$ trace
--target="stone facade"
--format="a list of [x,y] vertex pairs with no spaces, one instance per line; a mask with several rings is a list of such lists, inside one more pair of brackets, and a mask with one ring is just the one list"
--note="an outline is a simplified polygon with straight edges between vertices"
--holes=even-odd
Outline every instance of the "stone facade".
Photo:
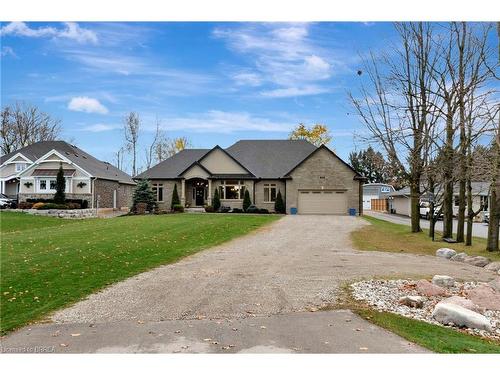
[[49,210],[23,209],[25,210],[11,210],[14,211],[23,212],[34,215],[41,216],[49,216],[69,219],[71,218],[76,219],[80,219],[97,217],[97,210],[93,209],[86,209],[64,210],[51,209]]
[[181,180],[159,180],[154,179],[150,180],[150,184],[163,184],[163,202],[157,202],[158,206],[158,209],[163,211],[166,210],[170,210],[174,185],[177,184],[177,189],[180,200],[181,196]]
[[362,182],[354,179],[356,175],[354,171],[347,166],[330,152],[326,148],[320,149],[298,166],[291,174],[291,179],[286,181],[286,212],[290,214],[290,208],[298,206],[298,193],[300,189],[306,190],[308,189],[344,191],[347,196],[347,204],[348,208],[355,208],[358,213],[360,213],[360,193]]
[[114,208],[114,192],[116,189],[116,208],[118,209],[132,206],[132,198],[134,187],[135,185],[123,184],[116,181],[97,179],[94,182],[95,195],[94,193],[95,204],[94,207],[97,207],[97,201],[99,208]]
[[267,209],[271,212],[275,212],[274,211],[275,202],[266,202],[264,194],[264,184],[276,184],[276,195],[278,191],[280,191],[284,202],[286,202],[286,184],[284,180],[261,180],[255,182],[255,190],[254,197],[251,202],[259,208],[263,208]]

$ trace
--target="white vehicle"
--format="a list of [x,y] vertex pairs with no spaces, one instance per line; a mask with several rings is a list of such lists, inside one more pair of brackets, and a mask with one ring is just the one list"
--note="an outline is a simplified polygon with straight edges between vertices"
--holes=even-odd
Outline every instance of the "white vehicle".
[[6,208],[10,208],[15,206],[15,202],[14,200],[9,198],[5,195],[0,193],[0,207],[1,209]]
[[[424,202],[420,202],[420,216],[428,220],[430,219],[430,203],[428,202],[422,201]],[[437,220],[438,219],[442,218],[443,214],[439,214],[441,207],[439,206],[436,207],[434,207],[434,215],[437,216]]]

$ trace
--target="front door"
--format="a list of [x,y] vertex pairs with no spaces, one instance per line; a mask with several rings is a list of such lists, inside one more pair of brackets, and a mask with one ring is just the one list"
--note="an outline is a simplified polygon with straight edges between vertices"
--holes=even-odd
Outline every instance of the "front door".
[[205,188],[203,187],[196,187],[195,194],[195,202],[196,206],[203,206],[204,204],[204,194]]

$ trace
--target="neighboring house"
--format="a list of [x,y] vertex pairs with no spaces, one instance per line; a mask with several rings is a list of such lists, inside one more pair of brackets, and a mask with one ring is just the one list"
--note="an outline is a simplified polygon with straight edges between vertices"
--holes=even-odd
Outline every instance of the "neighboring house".
[[222,205],[241,209],[245,190],[249,191],[252,203],[258,207],[273,211],[277,194],[279,190],[285,202],[287,214],[296,210],[301,214],[347,214],[351,207],[359,214],[362,210],[362,184],[363,178],[326,146],[317,147],[304,140],[241,140],[226,149],[216,146],[211,149],[187,149],[180,152],[137,176],[137,178],[150,180],[161,209],[170,209],[173,188],[177,185],[181,203],[187,206],[201,207],[211,205],[214,192],[218,189]]
[[369,183],[363,185],[363,210],[370,210],[372,205],[372,199],[385,199],[387,194],[396,191],[392,185],[380,183]]
[[30,199],[50,199],[55,193],[56,176],[61,164],[63,168],[66,181],[66,198],[71,199],[78,199],[87,200],[90,208],[111,208],[118,209],[126,207],[130,207],[132,194],[135,183],[130,176],[108,163],[97,159],[77,147],[62,141],[41,141],[0,157],[0,186],[1,192],[12,198],[16,198],[21,202]]
[[[408,186],[400,190],[386,194],[386,197],[389,198],[389,205],[393,213],[409,216],[411,211],[410,206],[410,190]],[[490,185],[488,182],[472,182],[473,207],[474,211],[478,211],[482,207],[482,212],[488,212],[491,197],[489,189]],[[455,186],[454,191],[454,198],[453,211],[454,215],[458,215],[458,186]],[[421,201],[428,201],[430,196],[426,193],[422,193],[421,197]],[[483,218],[481,213],[478,218],[482,220]]]

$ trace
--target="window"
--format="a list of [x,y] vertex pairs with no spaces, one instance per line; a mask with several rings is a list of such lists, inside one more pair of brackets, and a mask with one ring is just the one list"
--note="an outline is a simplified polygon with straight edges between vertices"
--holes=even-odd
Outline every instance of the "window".
[[458,207],[459,205],[459,196],[454,196],[454,206]]
[[[38,190],[45,193],[55,193],[57,185],[56,180],[57,179],[53,179],[43,178],[38,180]],[[65,192],[68,193],[70,192],[71,179],[66,178],[65,180],[66,184],[65,188]]]
[[219,187],[219,191],[220,199],[231,200],[239,200],[243,199],[245,190],[245,185],[244,187],[243,181],[235,180],[224,180]]
[[156,197],[156,201],[159,202],[163,202],[163,184],[153,184],[152,187],[153,192]]
[[489,205],[489,201],[488,196],[480,196],[480,206],[481,206],[483,211],[488,211]]
[[276,200],[277,191],[276,184],[264,184],[264,202],[275,202]]
[[56,181],[57,180],[50,180],[50,190],[56,190],[56,185],[57,187]]
[[46,180],[40,180],[39,182],[39,186],[40,190],[46,190],[47,188],[46,184]]
[[20,172],[24,170],[26,168],[26,164],[24,163],[16,163],[15,166],[15,170],[16,172]]

